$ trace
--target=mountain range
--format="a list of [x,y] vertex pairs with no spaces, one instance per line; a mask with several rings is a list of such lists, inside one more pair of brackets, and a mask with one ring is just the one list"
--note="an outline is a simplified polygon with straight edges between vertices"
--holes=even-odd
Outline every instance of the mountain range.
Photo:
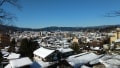
[[13,26],[8,25],[4,25],[0,24],[0,31],[10,31],[8,30],[13,31],[99,31],[97,30],[102,31],[107,31],[107,32],[111,30],[115,30],[116,28],[120,28],[120,25],[107,25],[97,26],[83,27],[60,27],[54,26],[42,28],[32,29],[34,28],[25,28]]

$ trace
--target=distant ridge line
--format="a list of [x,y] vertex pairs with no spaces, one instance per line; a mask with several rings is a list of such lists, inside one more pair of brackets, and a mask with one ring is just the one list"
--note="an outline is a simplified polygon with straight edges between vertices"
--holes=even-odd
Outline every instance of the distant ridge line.
[[104,31],[108,31],[113,30],[119,27],[120,29],[120,25],[119,24],[115,25],[107,25],[95,26],[81,27],[61,27],[53,26],[41,28],[34,29],[32,28],[25,28],[13,26],[5,25],[1,25],[0,23],[0,31],[10,31],[8,30],[15,31],[99,31],[97,30]]

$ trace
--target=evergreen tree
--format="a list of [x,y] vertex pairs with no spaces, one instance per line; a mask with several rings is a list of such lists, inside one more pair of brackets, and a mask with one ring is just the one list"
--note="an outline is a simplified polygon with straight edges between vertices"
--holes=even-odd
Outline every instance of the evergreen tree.
[[3,59],[2,54],[0,51],[0,64],[2,60]]
[[26,56],[32,58],[33,56],[33,51],[38,48],[36,47],[39,46],[38,43],[30,39],[24,38],[26,39],[22,39],[21,42],[21,44],[19,50],[19,54],[20,52],[21,56]]
[[8,50],[8,52],[15,52],[15,48],[16,42],[14,38],[13,38],[11,42],[10,41],[10,46]]
[[80,46],[79,45],[79,44],[74,42],[71,46],[71,47],[74,51],[75,53],[79,53]]

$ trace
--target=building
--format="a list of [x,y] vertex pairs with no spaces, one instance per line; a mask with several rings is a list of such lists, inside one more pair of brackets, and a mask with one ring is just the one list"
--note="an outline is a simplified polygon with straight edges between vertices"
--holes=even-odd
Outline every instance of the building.
[[118,51],[120,48],[120,28],[117,28],[116,31],[111,34],[110,40],[111,44],[115,45],[114,46],[113,48],[117,49]]
[[61,54],[62,58],[65,58],[74,54],[74,51],[70,48],[59,48],[58,50]]
[[119,58],[120,60],[120,55],[106,55],[99,59],[99,62],[105,65],[105,68],[120,68],[120,62]]
[[59,59],[58,56],[58,51],[46,48],[41,47],[41,48],[38,49],[33,52],[34,56],[34,60],[37,61],[37,60],[44,61],[49,61],[47,62],[51,61],[49,62],[53,61],[57,61]]
[[[68,57],[66,60],[73,68],[81,68],[81,66],[89,63],[91,64],[95,64],[97,59],[101,57],[101,55],[97,55],[93,53],[80,53],[82,54],[73,55]],[[92,62],[93,61],[95,62]]]
[[7,58],[9,60],[17,59],[20,58],[20,54],[12,53],[11,52]]
[[114,47],[116,50],[120,50],[120,39],[116,39],[118,40],[115,40]]
[[3,68],[32,68],[30,66],[32,65],[32,61],[29,59],[31,58],[25,57],[22,58],[11,60],[8,62],[10,63]]
[[72,42],[75,43],[79,43],[77,38],[75,36]]
[[115,32],[112,33],[110,39],[110,43],[113,43],[115,40],[120,39],[120,28],[117,28]]
[[0,45],[3,46],[11,44],[10,43],[10,36],[8,34],[0,33]]

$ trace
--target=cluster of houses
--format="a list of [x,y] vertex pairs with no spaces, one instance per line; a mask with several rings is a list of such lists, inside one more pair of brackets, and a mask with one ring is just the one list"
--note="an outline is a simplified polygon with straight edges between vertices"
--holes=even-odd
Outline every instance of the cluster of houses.
[[[19,43],[20,40],[24,38],[33,38],[35,42],[36,41],[37,41],[40,47],[33,52],[34,57],[31,59],[28,57],[21,57],[21,55],[17,53],[14,53],[8,52],[9,45],[5,46],[1,48],[1,52],[3,55],[4,60],[0,63],[2,63],[1,67],[6,68],[120,68],[120,33],[118,30],[110,33],[106,33],[94,32],[95,33],[89,32],[71,32],[65,31],[47,32],[48,31],[38,32],[29,31],[21,32],[16,32],[12,34],[10,34],[10,36],[5,35],[5,36],[10,37],[8,40],[11,38],[15,38],[15,39],[18,44],[16,45],[20,46]],[[76,54],[75,51],[71,47],[73,43],[77,43],[80,47],[79,50],[83,50]],[[5,37],[1,37],[0,35],[0,42],[2,43],[3,41],[1,42],[1,38],[7,38]],[[101,52],[100,54],[96,53],[100,51]]]

